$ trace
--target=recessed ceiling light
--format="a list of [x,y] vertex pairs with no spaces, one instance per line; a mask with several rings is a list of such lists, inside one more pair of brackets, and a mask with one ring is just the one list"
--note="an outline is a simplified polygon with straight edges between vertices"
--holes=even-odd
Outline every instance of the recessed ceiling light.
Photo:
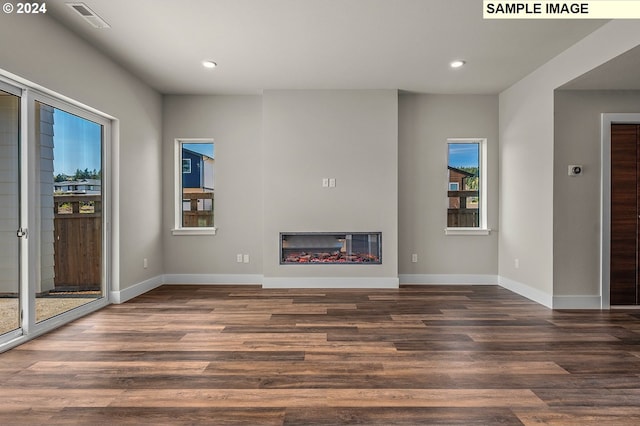
[[216,67],[218,67],[217,66],[216,62],[208,60],[204,60],[202,63],[202,65],[206,68],[212,69]]
[[450,63],[450,67],[453,68],[459,68],[463,66],[466,62],[462,60],[455,60]]

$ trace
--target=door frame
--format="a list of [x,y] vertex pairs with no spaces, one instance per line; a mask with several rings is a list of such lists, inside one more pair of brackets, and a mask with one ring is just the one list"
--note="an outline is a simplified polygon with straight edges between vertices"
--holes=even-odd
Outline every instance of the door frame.
[[600,255],[601,266],[600,289],[601,309],[610,309],[610,272],[611,246],[610,242],[611,230],[611,126],[614,124],[640,124],[640,113],[601,113],[601,186]]
[[[117,184],[118,120],[111,116],[91,107],[12,74],[0,70],[0,83],[3,87],[7,86],[20,93],[21,100],[19,153],[20,157],[20,226],[28,230],[27,237],[20,238],[20,263],[19,267],[20,289],[20,308],[23,313],[19,329],[14,333],[7,333],[0,342],[0,353],[108,305],[112,302],[113,281],[118,271],[118,252],[117,247],[118,225],[112,212],[117,205]],[[103,125],[102,144],[103,198],[102,241],[102,298],[40,322],[35,322],[35,295],[36,281],[39,280],[40,236],[39,196],[40,192],[38,174],[38,153],[34,144],[35,130],[33,124],[35,116],[35,101],[40,101]]]

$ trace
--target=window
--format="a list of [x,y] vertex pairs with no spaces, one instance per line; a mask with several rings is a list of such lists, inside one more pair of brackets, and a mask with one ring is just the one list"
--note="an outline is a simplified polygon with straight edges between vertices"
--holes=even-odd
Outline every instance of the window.
[[182,173],[184,174],[186,173],[187,174],[191,173],[191,159],[189,158],[183,158],[182,161]]
[[176,188],[175,205],[175,225],[173,231],[173,235],[196,234],[215,234],[214,219],[214,175],[215,159],[213,139],[180,139],[175,142],[175,165],[176,175],[175,184]]
[[448,139],[447,184],[447,234],[488,234],[486,208],[486,139]]

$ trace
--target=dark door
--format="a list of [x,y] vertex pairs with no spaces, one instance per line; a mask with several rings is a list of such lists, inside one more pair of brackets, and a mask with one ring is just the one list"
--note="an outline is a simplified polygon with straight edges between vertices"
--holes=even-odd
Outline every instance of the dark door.
[[614,124],[611,128],[611,247],[610,304],[615,305],[638,305],[638,265],[639,217],[640,213],[638,209],[639,191],[638,183],[639,171],[639,144],[640,126],[633,124]]

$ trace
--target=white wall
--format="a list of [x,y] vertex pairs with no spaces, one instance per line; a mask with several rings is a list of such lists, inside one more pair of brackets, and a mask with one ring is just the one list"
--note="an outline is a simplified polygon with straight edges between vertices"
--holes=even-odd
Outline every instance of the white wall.
[[[165,96],[163,118],[163,161],[164,174],[161,182],[164,190],[163,219],[164,272],[171,275],[198,274],[260,274],[262,269],[262,154],[261,141],[262,105],[260,96]],[[214,139],[215,159],[214,177],[215,181],[214,224],[218,229],[216,235],[198,236],[172,235],[171,230],[174,226],[174,140],[180,138],[210,138]],[[236,254],[249,254],[249,264],[236,262]]]
[[[600,296],[600,225],[601,143],[600,130],[602,113],[640,113],[640,91],[560,90],[555,92],[554,197],[554,296]],[[579,164],[584,166],[583,176],[570,178],[567,173],[568,164]]]
[[[119,168],[116,172],[119,182],[120,196],[116,219],[120,226],[119,235],[114,235],[121,251],[116,261],[117,276],[113,277],[114,290],[122,290],[132,285],[162,274],[161,205],[162,196],[161,151],[161,96],[82,40],[45,15],[24,16],[12,14],[2,16],[0,52],[0,68],[110,115],[119,120]],[[143,258],[149,258],[149,268],[143,269]]]
[[[404,94],[399,97],[399,270],[401,275],[418,275],[409,279],[430,281],[430,277],[423,275],[440,275],[435,280],[442,280],[441,275],[492,275],[494,281],[498,271],[498,97],[487,95],[430,95]],[[488,159],[487,164],[488,190],[488,226],[493,232],[487,236],[446,236],[444,230],[447,225],[447,138],[487,138]],[[410,256],[414,253],[418,255],[418,263],[412,263]]]
[[[554,283],[554,222],[554,90],[560,86],[618,55],[640,44],[640,27],[633,21],[619,20],[608,23],[500,94],[500,222],[499,245],[499,273],[503,285],[548,306],[553,305]],[[520,268],[515,267],[514,259],[520,259]]]
[[[397,150],[398,127],[397,90],[351,91],[328,91],[265,91],[263,97],[264,237],[263,271],[265,282],[277,285],[278,278],[305,277],[330,278],[340,277],[349,278],[363,277],[382,278],[379,282],[397,286],[398,173]],[[382,232],[382,265],[279,265],[279,232],[327,232],[346,232],[351,231]],[[322,188],[322,178],[336,178],[336,188]],[[323,285],[330,285],[330,280],[320,281]]]

